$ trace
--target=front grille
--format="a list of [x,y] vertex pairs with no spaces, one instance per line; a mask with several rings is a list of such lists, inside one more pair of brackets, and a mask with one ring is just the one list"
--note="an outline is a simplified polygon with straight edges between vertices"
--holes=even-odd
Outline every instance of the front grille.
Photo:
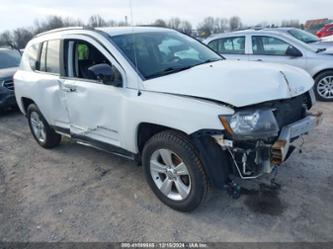
[[311,107],[309,104],[308,96],[309,94],[307,93],[302,95],[301,95],[291,99],[279,101],[274,104],[274,113],[279,126],[281,128],[297,121],[304,118],[306,114],[306,110]]
[[306,113],[306,109],[310,109],[312,104],[311,105],[311,100],[309,92],[308,92],[299,96],[289,99],[280,100],[263,103],[252,106],[253,109],[268,108],[274,110],[274,114],[280,128],[304,118]]
[[6,88],[11,91],[14,91],[14,84],[13,79],[8,79],[10,80],[4,80],[2,84],[2,86]]

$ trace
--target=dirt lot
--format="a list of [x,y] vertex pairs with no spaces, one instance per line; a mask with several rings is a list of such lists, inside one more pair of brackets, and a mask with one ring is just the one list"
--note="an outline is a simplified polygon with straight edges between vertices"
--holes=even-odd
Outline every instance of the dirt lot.
[[240,199],[234,201],[224,192],[212,192],[207,202],[194,212],[185,214],[174,211],[163,205],[152,193],[145,182],[143,171],[132,162],[94,149],[64,141],[60,147],[50,151],[40,148],[30,134],[25,118],[19,112],[8,112],[0,114],[0,241],[179,241],[331,241],[333,233],[333,147],[332,141],[333,129],[333,103],[319,103],[316,109],[322,109],[325,114],[325,120],[321,127],[305,139],[305,144],[302,154],[294,153],[288,162],[280,168],[277,180],[283,185],[280,191],[264,190],[258,191],[260,181],[242,184],[246,189]]

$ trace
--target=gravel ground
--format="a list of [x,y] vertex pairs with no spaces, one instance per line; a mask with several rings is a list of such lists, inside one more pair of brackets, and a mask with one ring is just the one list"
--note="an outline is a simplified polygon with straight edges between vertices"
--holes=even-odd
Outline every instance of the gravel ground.
[[243,189],[241,198],[235,201],[222,191],[213,191],[207,201],[198,209],[191,213],[176,212],[165,206],[154,196],[145,182],[143,171],[132,162],[113,155],[67,141],[63,141],[62,145],[53,150],[45,150],[38,146],[31,136],[26,120],[19,112],[6,112],[0,114],[0,241],[211,241],[252,241],[278,242],[287,241],[332,241],[333,229],[333,147],[332,143],[333,127],[333,103],[318,103],[316,109],[324,110],[324,123],[306,138],[302,154],[296,153],[280,168],[277,180],[283,187],[279,190],[271,190],[261,184],[264,180],[252,182],[242,182]]

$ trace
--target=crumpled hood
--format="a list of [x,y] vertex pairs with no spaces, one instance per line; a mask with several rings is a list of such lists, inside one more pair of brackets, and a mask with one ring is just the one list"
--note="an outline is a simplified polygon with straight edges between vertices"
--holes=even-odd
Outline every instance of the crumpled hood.
[[12,77],[13,77],[13,76],[18,69],[17,67],[13,67],[15,68],[10,68],[0,69],[0,80],[5,79]]
[[314,83],[310,75],[303,70],[295,67],[279,64],[270,64],[259,62],[251,62],[222,60],[212,63],[200,65],[181,72],[145,81],[144,82],[144,90],[197,97],[219,101],[229,104],[236,107],[241,107],[260,103],[273,100],[285,99],[300,95],[312,88]]

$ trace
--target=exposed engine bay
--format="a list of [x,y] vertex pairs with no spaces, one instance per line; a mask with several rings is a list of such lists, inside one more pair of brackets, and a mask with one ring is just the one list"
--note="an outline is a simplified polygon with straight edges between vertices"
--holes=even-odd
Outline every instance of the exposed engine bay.
[[309,112],[314,102],[311,91],[291,99],[270,102],[248,107],[245,109],[272,110],[274,117],[278,126],[278,132],[269,134],[265,133],[261,138],[256,134],[252,138],[250,134],[242,136],[233,133],[232,127],[227,127],[228,132],[222,135],[217,135],[213,136],[216,141],[231,157],[233,165],[233,173],[243,179],[254,179],[259,177],[264,174],[268,174],[272,173],[273,169],[281,164],[288,159],[296,147],[293,142],[305,135],[322,121],[322,113],[314,114]]

